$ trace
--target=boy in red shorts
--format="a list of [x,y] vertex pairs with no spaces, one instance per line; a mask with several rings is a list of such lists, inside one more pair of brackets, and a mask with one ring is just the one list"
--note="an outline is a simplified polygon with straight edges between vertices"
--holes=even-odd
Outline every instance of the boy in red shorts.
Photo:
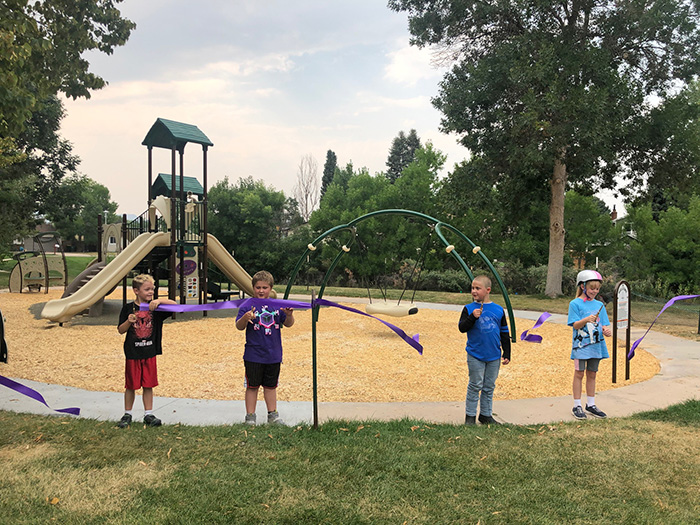
[[[154,280],[150,275],[143,274],[135,277],[131,283],[136,297],[135,301],[125,305],[120,312],[118,332],[126,335],[123,347],[126,358],[125,377],[125,413],[117,425],[121,428],[127,428],[132,422],[132,411],[137,389],[143,388],[143,401],[145,412],[144,423],[149,426],[160,426],[162,421],[153,414],[153,388],[158,385],[156,359],[156,355],[162,354],[162,322],[173,314],[169,312],[157,312],[153,311],[161,304],[177,304],[168,298],[153,299],[155,287]],[[149,311],[141,311],[139,306],[143,303],[149,304]]]

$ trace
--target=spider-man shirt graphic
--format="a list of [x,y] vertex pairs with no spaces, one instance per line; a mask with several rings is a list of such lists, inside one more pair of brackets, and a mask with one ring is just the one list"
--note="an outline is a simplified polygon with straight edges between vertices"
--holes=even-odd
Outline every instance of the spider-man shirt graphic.
[[147,359],[162,354],[162,326],[165,319],[172,316],[172,313],[166,312],[152,312],[148,310],[141,311],[138,305],[132,302],[125,305],[120,312],[119,324],[124,323],[132,312],[136,315],[136,322],[129,328],[124,341],[124,352],[127,359]]
[[[137,338],[143,340],[148,339],[151,337],[153,330],[153,324],[152,313],[149,311],[135,311],[136,321],[133,325],[133,329]],[[138,341],[137,346],[147,346],[145,345],[139,345],[138,343],[146,343],[148,342],[152,344],[152,341]]]

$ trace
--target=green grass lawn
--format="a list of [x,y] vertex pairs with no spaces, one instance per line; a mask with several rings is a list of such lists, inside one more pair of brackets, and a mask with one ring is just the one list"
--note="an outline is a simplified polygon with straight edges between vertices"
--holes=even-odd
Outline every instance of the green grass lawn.
[[627,418],[533,426],[471,427],[427,424],[408,420],[389,422],[330,421],[315,430],[310,427],[247,427],[240,425],[213,427],[166,426],[148,429],[138,424],[122,431],[111,422],[0,412],[0,468],[4,476],[0,485],[0,523],[150,524],[233,523],[277,524],[324,523],[408,524],[587,523],[697,523],[700,512],[700,401],[690,401],[672,408]]

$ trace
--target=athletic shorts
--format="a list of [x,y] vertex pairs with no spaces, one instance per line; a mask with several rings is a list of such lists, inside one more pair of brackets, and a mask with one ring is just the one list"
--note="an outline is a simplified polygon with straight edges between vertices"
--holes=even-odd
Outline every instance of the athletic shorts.
[[573,359],[576,372],[577,371],[583,371],[587,370],[593,372],[597,372],[599,368],[599,364],[602,358],[590,358],[588,359]]
[[125,388],[131,390],[137,390],[142,387],[147,388],[153,388],[158,386],[157,369],[156,356],[145,359],[127,359],[125,370]]
[[246,388],[258,388],[262,386],[265,388],[277,388],[280,373],[281,363],[266,364],[247,361],[244,361],[245,367],[245,382]]

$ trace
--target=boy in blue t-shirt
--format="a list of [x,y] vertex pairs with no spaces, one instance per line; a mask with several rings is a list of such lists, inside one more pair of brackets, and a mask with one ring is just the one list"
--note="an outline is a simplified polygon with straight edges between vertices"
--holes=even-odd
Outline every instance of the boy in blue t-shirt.
[[577,297],[570,302],[568,314],[568,324],[573,330],[571,358],[574,362],[573,394],[574,402],[572,413],[578,420],[587,418],[581,403],[583,378],[585,373],[587,400],[585,411],[600,419],[608,416],[595,405],[595,391],[596,377],[600,361],[609,357],[607,346],[604,337],[610,337],[612,333],[609,320],[603,303],[596,299],[602,283],[602,276],[597,271],[583,270],[577,276]]
[[[268,309],[266,304],[256,301],[260,306],[242,306],[237,313],[236,329],[246,331],[246,341],[243,359],[245,365],[246,381],[245,404],[246,410],[245,423],[252,425],[256,424],[256,408],[259,388],[262,386],[268,413],[268,423],[277,424],[284,424],[277,410],[277,388],[282,359],[281,326],[291,327],[295,321],[292,308]],[[254,292],[254,299],[268,299],[274,284],[273,276],[268,271],[260,271],[253,276],[252,281]]]
[[502,307],[490,301],[491,281],[487,276],[481,275],[472,280],[471,291],[474,302],[464,307],[459,322],[459,331],[468,335],[466,348],[469,373],[469,381],[467,391],[465,425],[476,425],[477,406],[480,405],[479,422],[483,424],[500,424],[492,417],[493,394],[501,363],[506,366],[510,361],[511,347],[505,313]]

